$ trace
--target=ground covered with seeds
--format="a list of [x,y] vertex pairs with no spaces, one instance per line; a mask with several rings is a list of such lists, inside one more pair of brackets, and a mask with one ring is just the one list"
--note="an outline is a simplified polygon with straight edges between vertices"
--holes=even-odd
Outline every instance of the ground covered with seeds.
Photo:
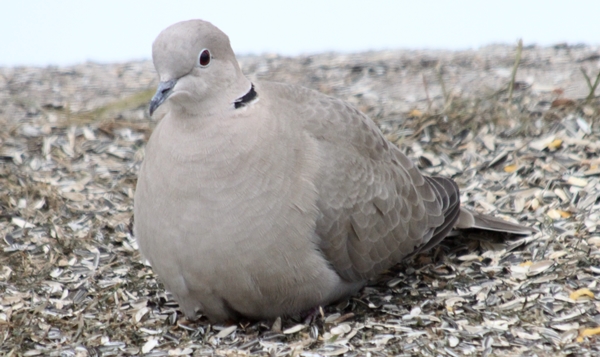
[[279,56],[241,57],[240,64],[251,79],[266,79],[301,84],[351,102],[378,122],[386,136],[416,161],[425,173],[452,176],[461,186],[463,204],[473,209],[536,227],[540,232],[524,237],[469,231],[449,238],[433,250],[400,264],[347,301],[325,307],[310,321],[289,318],[228,326],[213,326],[205,319],[189,323],[140,256],[131,230],[133,198],[137,171],[144,154],[144,146],[155,124],[147,115],[147,104],[157,83],[151,62],[104,65],[89,63],[67,67],[27,68],[0,68],[0,338],[1,356],[205,356],[253,355],[276,356],[600,356],[600,249],[600,99],[590,90],[600,70],[600,47],[558,45],[550,48],[525,47],[517,66],[515,47],[493,46],[474,51],[388,51],[347,55],[326,54],[288,58]]

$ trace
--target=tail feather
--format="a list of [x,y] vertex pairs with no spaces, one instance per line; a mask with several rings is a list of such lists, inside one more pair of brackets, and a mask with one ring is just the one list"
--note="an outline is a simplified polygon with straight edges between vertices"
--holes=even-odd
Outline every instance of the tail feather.
[[511,222],[498,218],[487,215],[481,214],[464,209],[466,208],[461,208],[459,217],[455,224],[455,228],[462,229],[479,229],[491,231],[503,232],[520,235],[528,235],[538,231],[534,228]]

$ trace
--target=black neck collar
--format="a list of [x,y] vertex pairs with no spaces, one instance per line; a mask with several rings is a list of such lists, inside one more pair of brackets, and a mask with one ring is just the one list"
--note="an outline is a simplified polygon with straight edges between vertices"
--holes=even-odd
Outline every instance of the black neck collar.
[[254,88],[254,84],[251,84],[251,89],[243,96],[239,98],[234,101],[234,107],[237,109],[242,107],[246,105],[257,97],[257,94]]

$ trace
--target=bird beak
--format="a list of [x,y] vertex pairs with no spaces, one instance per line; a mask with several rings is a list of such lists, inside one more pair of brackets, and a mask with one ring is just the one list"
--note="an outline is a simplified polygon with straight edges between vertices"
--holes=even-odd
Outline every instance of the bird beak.
[[168,98],[171,93],[174,86],[176,85],[177,81],[176,79],[172,79],[168,81],[160,82],[157,90],[150,103],[149,112],[151,116],[157,108]]

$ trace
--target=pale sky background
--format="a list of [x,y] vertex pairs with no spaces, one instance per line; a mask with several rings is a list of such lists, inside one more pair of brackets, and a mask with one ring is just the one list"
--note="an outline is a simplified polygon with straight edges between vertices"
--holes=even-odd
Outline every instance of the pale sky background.
[[132,0],[76,1],[14,0],[3,1],[0,17],[0,66],[33,65],[66,65],[89,61],[105,63],[151,58],[151,43],[161,30],[173,23],[193,18],[200,18],[210,21],[229,35],[235,52],[239,54],[279,53],[285,55],[309,54],[327,51],[350,52],[399,48],[420,49],[467,49],[495,43],[515,44],[522,37],[525,44],[551,45],[559,43],[600,45],[600,0],[559,1],[555,0],[511,0],[495,1],[477,0],[383,1],[377,0],[345,1],[311,0],[297,1],[267,0],[245,1],[222,0],[204,1]]

